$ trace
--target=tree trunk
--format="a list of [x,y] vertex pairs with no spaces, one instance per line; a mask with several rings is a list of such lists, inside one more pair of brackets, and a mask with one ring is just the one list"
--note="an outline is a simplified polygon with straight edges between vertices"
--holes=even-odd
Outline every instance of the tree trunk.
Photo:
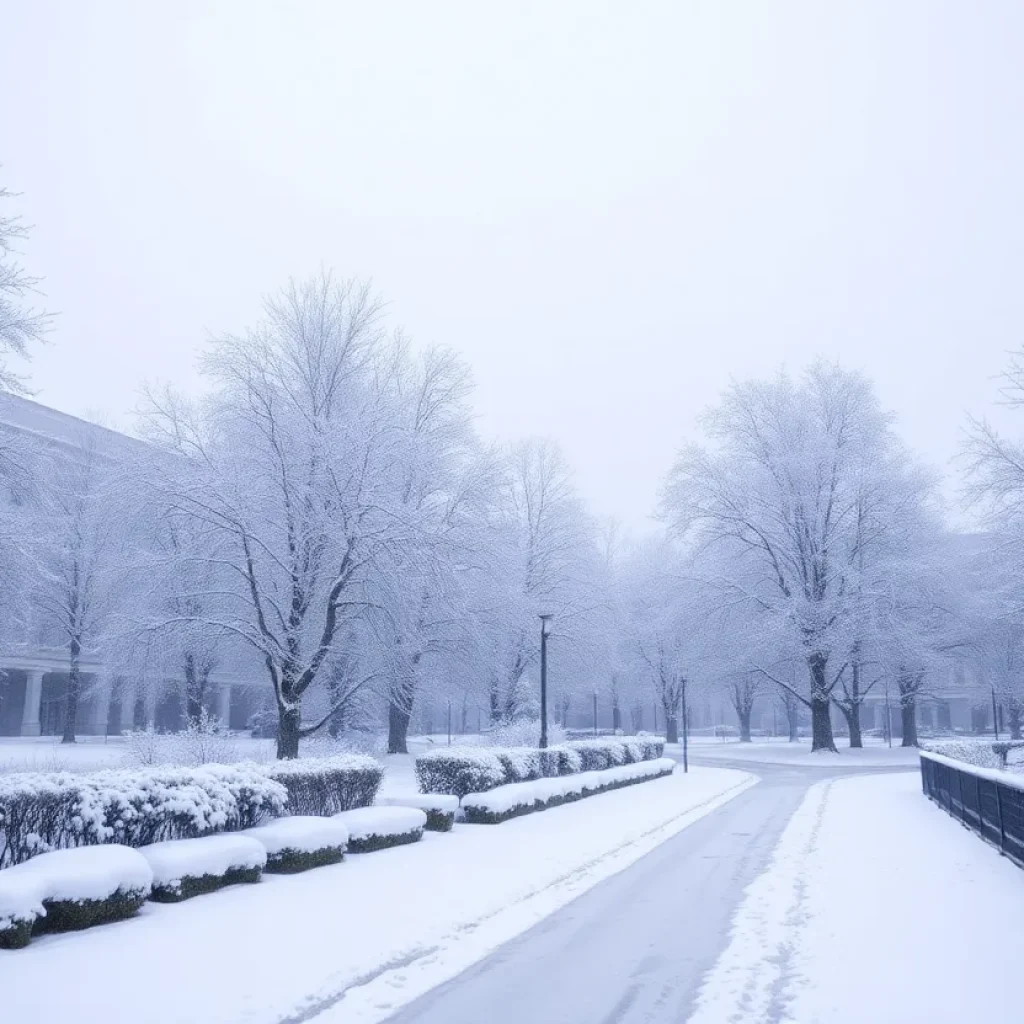
[[492,679],[489,689],[489,705],[490,721],[492,726],[499,724],[500,716],[500,699],[499,688],[497,679]]
[[408,754],[407,741],[407,736],[411,715],[411,708],[399,706],[398,702],[391,700],[388,706],[388,754]]
[[901,700],[902,747],[918,747],[918,742],[916,720],[916,698],[914,694],[903,694]]
[[817,654],[811,656],[808,661],[811,677],[811,713],[812,735],[812,752],[823,750],[837,752],[833,735],[830,713],[830,697],[826,681],[827,659],[821,655]]
[[293,759],[298,757],[299,749],[301,718],[301,711],[298,705],[286,709],[279,703],[278,707],[279,717],[277,744],[277,759]]
[[76,721],[79,701],[81,677],[80,672],[80,664],[81,644],[77,637],[73,637],[70,644],[70,650],[69,673],[66,694],[65,713],[65,720],[62,739],[62,743],[71,744],[76,742]]
[[1022,707],[1020,701],[1013,696],[1008,700],[1007,709],[1007,715],[1011,740],[1020,740],[1022,729]]
[[666,719],[666,743],[671,744],[675,744],[679,742],[678,724],[678,718],[674,715],[669,715]]
[[745,708],[737,710],[740,729],[740,743],[751,743],[751,726],[752,708]]
[[195,725],[200,722],[205,704],[205,692],[208,673],[202,670],[197,671],[194,655],[190,653],[185,655],[184,671],[185,675],[186,714],[187,724]]
[[788,729],[788,742],[798,742],[799,738],[799,705],[794,697],[785,703],[785,707]]
[[848,727],[850,748],[863,748],[861,717],[861,704],[857,702],[848,704],[836,702],[845,719]]
[[622,718],[621,714],[621,710],[617,702],[613,706],[612,711],[613,729],[617,734],[621,727]]

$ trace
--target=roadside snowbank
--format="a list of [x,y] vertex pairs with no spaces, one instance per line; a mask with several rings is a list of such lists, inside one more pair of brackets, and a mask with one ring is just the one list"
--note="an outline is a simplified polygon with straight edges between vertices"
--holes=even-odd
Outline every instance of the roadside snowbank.
[[[70,942],[41,936],[24,951],[6,954],[14,968],[4,980],[4,1011],[13,1020],[102,1020],[107,1024],[135,1022],[140,1004],[146,1007],[147,1024],[208,1020],[224,1024],[276,1024],[284,1018],[324,1011],[321,1023],[365,1024],[385,1019],[394,1009],[462,970],[606,877],[618,871],[755,781],[749,775],[723,769],[697,769],[512,821],[498,828],[460,824],[450,835],[427,832],[420,842],[295,875],[265,875],[261,885],[227,889],[213,897],[172,905],[146,904],[136,920],[83,933]],[[164,987],[156,1000],[150,992],[153,964],[171,963],[188,984]],[[116,969],[120,987],[118,1000],[95,980]],[[265,961],[273,950],[274,969],[253,973],[248,967]],[[240,971],[248,978],[245,985],[229,983]]]
[[[688,1024],[714,1024],[734,1020],[791,1024],[861,1024],[865,1019],[960,1024],[965,1020],[1006,1020],[1006,989],[997,979],[1015,978],[1019,965],[1016,922],[1024,915],[1024,877],[1021,870],[922,796],[918,776],[903,773],[825,782],[813,787],[785,830],[769,869],[749,886],[734,919],[731,942],[706,977],[699,1004]],[[850,986],[851,979],[866,979],[867,986]]]

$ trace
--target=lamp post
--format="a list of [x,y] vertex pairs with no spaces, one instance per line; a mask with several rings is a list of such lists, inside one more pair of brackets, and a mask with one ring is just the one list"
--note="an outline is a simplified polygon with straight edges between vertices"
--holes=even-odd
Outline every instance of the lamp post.
[[595,738],[598,734],[598,696],[596,688],[593,692],[593,729]]
[[994,684],[991,688],[991,694],[993,718],[993,725],[995,740],[999,742],[999,724],[995,689],[994,691]]
[[541,731],[539,745],[541,749],[546,749],[548,745],[547,681],[547,652],[548,622],[552,617],[552,613],[541,613],[539,617],[541,621],[541,703],[540,711],[541,721]]

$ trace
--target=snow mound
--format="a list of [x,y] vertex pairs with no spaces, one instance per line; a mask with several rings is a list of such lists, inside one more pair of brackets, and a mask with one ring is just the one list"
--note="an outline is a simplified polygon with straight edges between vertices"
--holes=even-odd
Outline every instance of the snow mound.
[[2,878],[20,877],[26,886],[35,885],[41,900],[104,900],[118,891],[139,890],[148,891],[152,885],[153,873],[148,863],[139,851],[123,846],[113,844],[59,850],[39,855],[24,863],[4,870]]
[[138,852],[144,857],[152,870],[152,883],[161,888],[178,888],[184,878],[199,878],[205,876],[222,876],[233,870],[263,868],[268,855],[262,844],[252,837],[242,834],[218,834],[198,838],[166,841],[141,848]]
[[30,924],[45,914],[42,903],[43,889],[38,878],[21,876],[14,868],[0,872],[0,934],[22,923]]
[[349,829],[340,817],[293,816],[281,818],[247,831],[243,835],[251,838],[261,844],[267,856],[274,857],[292,851],[303,853],[314,853],[323,849],[332,847],[345,849],[349,839]]
[[388,806],[416,808],[425,811],[436,811],[444,813],[452,813],[458,810],[459,801],[456,796],[444,794],[413,794],[381,798],[377,801],[378,806]]
[[401,835],[423,830],[426,825],[427,815],[422,809],[399,806],[376,806],[345,811],[335,815],[333,820],[341,820],[349,830],[350,841],[362,841],[377,837],[385,837]]

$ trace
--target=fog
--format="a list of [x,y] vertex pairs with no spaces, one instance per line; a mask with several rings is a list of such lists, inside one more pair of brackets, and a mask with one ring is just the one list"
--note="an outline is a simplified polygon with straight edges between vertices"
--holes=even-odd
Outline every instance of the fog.
[[910,446],[941,469],[957,451],[966,410],[987,411],[1006,352],[1019,341],[1022,253],[1018,227],[1023,86],[1015,62],[1024,41],[1024,8],[999,3],[689,4],[359,4],[181,3],[164,6],[76,1],[7,4],[0,18],[0,177],[33,227],[24,255],[60,318],[30,371],[41,402],[129,427],[140,379],[167,379],[195,388],[194,356],[208,334],[241,330],[258,317],[261,296],[327,265],[343,276],[370,277],[415,341],[451,345],[470,362],[478,386],[473,400],[483,434],[500,439],[547,434],[562,443],[592,509],[643,530],[674,452],[731,376],[763,375],[825,355],[872,376]]

